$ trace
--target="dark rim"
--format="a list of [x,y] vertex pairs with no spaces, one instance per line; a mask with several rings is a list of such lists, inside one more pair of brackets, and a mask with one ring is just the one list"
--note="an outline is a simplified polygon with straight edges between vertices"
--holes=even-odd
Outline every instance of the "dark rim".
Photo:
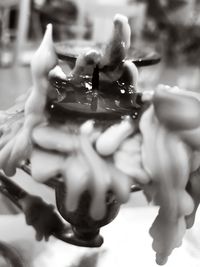
[[[159,54],[155,52],[155,53],[150,56],[148,56],[141,58],[136,59],[132,59],[132,62],[138,67],[142,67],[149,66],[157,64],[161,61],[161,58]],[[66,61],[70,63],[75,64],[76,59],[77,57],[76,55],[68,54],[63,53],[59,51],[57,51],[58,58],[61,60]]]
[[[68,41],[66,42],[59,42],[55,43],[56,52],[60,60],[66,61],[72,64],[75,64],[76,59],[78,55],[72,52],[70,54],[70,46],[72,49],[77,45],[73,42]],[[133,57],[135,56],[131,56],[127,59],[132,59],[132,62],[135,63],[136,66],[139,67],[149,66],[157,64],[161,61],[161,54],[155,51],[151,51],[151,52],[145,54],[141,56],[139,56]],[[83,45],[82,43],[83,48],[88,46],[89,47],[93,48],[97,48],[97,50],[101,49],[103,47],[102,43],[93,44],[95,43],[88,41],[83,41]]]

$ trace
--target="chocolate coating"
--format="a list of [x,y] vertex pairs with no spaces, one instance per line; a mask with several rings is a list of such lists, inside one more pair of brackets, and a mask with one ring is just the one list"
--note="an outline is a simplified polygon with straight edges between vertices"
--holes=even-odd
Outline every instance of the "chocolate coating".
[[63,218],[71,224],[75,230],[76,234],[81,233],[79,234],[83,233],[87,234],[83,237],[83,239],[87,238],[91,238],[96,235],[101,227],[111,222],[117,215],[119,211],[120,205],[115,199],[113,194],[108,192],[106,198],[107,208],[106,213],[103,219],[97,220],[92,219],[89,213],[91,201],[91,196],[88,191],[85,191],[80,198],[78,208],[73,212],[69,212],[66,208],[65,204],[66,200],[67,188],[61,181],[56,187],[56,201],[58,209]]

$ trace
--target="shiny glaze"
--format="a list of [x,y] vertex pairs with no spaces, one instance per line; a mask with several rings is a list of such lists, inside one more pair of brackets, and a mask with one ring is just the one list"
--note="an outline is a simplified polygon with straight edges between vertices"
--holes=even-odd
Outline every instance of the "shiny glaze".
[[141,94],[135,90],[134,86],[130,85],[128,86],[118,81],[114,82],[100,81],[98,89],[93,90],[92,86],[91,77],[82,77],[81,83],[77,84],[72,80],[63,80],[56,78],[51,79],[52,86],[56,89],[57,93],[57,99],[49,102],[47,107],[49,112],[53,117],[56,113],[60,115],[63,113],[63,116],[68,115],[67,114],[71,116],[76,115],[81,117],[83,116],[87,118],[101,118],[106,120],[113,119],[119,119],[126,115],[130,115],[134,120],[138,117],[141,111],[142,105],[141,98]]
[[65,201],[66,196],[67,192],[67,188],[65,184],[61,182],[56,186],[56,201],[57,207],[59,211],[63,218],[67,221],[73,226],[74,232],[76,236],[82,235],[82,239],[91,239],[95,238],[98,234],[100,228],[105,225],[111,222],[117,215],[119,211],[120,204],[114,197],[113,193],[107,193],[106,204],[107,209],[105,214],[103,218],[99,220],[94,220],[89,213],[91,202],[91,196],[88,191],[84,191],[81,196],[79,200],[79,204],[76,210],[71,212],[66,208]]

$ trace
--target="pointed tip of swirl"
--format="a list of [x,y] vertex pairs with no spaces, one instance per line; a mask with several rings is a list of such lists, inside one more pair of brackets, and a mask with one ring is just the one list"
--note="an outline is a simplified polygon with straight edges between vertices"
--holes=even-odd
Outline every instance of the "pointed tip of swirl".
[[51,23],[50,23],[48,24],[47,24],[44,37],[43,36],[42,44],[44,41],[48,41],[53,43],[53,36],[52,38],[53,32],[53,27]]
[[45,75],[49,73],[50,70],[54,68],[57,64],[58,60],[55,49],[53,41],[53,36],[52,38],[53,32],[53,28],[52,24],[48,24],[43,38],[41,43],[39,47],[35,53],[32,59],[31,63],[31,67],[33,72],[33,76],[37,74]]
[[52,34],[53,36],[53,29],[52,24],[48,24],[46,27],[45,33],[39,47],[36,52],[37,53],[41,52],[41,56],[44,51],[42,50],[44,49],[50,49],[54,48],[53,39]]
[[48,25],[47,23],[46,29],[47,29],[51,31],[52,31],[53,27],[51,23],[49,23]]

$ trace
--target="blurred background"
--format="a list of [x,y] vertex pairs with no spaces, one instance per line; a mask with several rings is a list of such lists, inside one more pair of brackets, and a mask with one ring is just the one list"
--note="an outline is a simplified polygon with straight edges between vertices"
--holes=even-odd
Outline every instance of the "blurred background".
[[[0,0],[0,110],[6,109],[13,105],[16,98],[27,92],[31,85],[30,63],[31,58],[41,41],[47,24],[53,23],[53,36],[56,46],[60,48],[63,53],[73,53],[90,44],[106,42],[109,38],[112,28],[112,21],[115,14],[120,13],[128,17],[131,28],[131,47],[129,57],[135,59],[161,58],[160,63],[139,68],[139,86],[141,90],[152,89],[159,83],[179,86],[187,90],[200,91],[200,0]],[[12,217],[6,217],[2,215],[0,219],[0,235],[4,241],[8,240],[14,245],[18,240],[29,240],[29,245],[33,244],[34,234],[28,230],[24,231],[25,227],[24,222],[18,217],[15,222]],[[135,193],[125,207],[130,208],[143,207],[145,210],[136,210],[136,216],[140,215],[141,220],[132,217],[126,212],[124,216],[137,224],[137,227],[143,231],[141,221],[151,222],[155,210],[146,211],[147,202],[141,193]],[[48,202],[54,203],[51,190],[34,184],[27,176],[20,172],[16,176],[16,181],[31,193],[42,194]],[[13,205],[0,196],[0,208],[1,214],[13,214],[18,212]],[[62,250],[62,246],[56,243],[55,248],[48,247],[42,243],[37,249],[35,244],[34,255],[38,255],[41,248],[50,251]],[[30,252],[30,246],[23,242],[19,250],[23,250],[27,253],[27,267],[32,256]],[[23,238],[20,239],[19,234],[6,232],[9,227],[19,229],[24,233]],[[189,264],[194,267],[199,266],[199,261],[191,265],[191,259],[188,255],[188,261],[180,262],[181,266],[189,266],[183,264]],[[46,266],[69,266],[71,265],[52,265],[39,262],[33,267]],[[147,256],[139,266],[154,266],[149,264]],[[194,234],[191,234],[188,242],[194,242]],[[79,252],[68,248],[72,256]],[[83,264],[79,266],[96,266],[92,263]],[[118,242],[127,242],[122,235]],[[117,231],[123,230],[123,225],[119,224]],[[116,233],[111,230],[110,241]],[[63,60],[59,63],[70,69]],[[129,223],[125,222],[127,229],[129,229]],[[136,241],[140,239],[139,235],[135,237]],[[101,266],[113,266],[109,263]],[[72,267],[81,263],[73,263]],[[128,243],[129,248],[134,244]],[[85,251],[79,253],[84,256]],[[175,259],[170,266],[174,266]],[[145,244],[139,243],[142,248]],[[197,252],[191,249],[193,254]],[[142,254],[137,257],[143,258]],[[143,216],[145,211],[147,217]],[[138,235],[135,230],[134,235]],[[199,242],[196,247],[200,246]]]
[[[176,84],[187,89],[198,90],[200,76],[199,73],[200,50],[199,46],[200,38],[200,0],[194,0],[84,0],[0,0],[0,76],[1,80],[0,97],[0,108],[6,108],[13,102],[17,95],[21,93],[29,87],[31,83],[29,72],[29,66],[32,55],[38,46],[44,33],[47,24],[52,22],[54,42],[63,44],[62,48],[69,52],[74,49],[78,48],[91,42],[96,43],[101,43],[108,40],[112,29],[112,19],[116,13],[122,13],[128,17],[131,28],[131,44],[130,55],[133,58],[145,58],[151,56],[157,51],[162,59],[161,63],[156,66],[145,68],[140,68],[141,73],[140,80],[142,88],[153,86],[159,82],[175,85]],[[71,40],[73,45],[69,46]],[[3,96],[7,93],[8,97]]]
[[188,89],[197,90],[199,85],[199,70],[200,50],[199,46],[200,38],[200,0],[194,0],[84,0],[0,0],[0,77],[1,81],[0,96],[0,108],[4,109],[11,105],[18,95],[27,90],[31,83],[29,68],[30,61],[33,54],[40,42],[44,33],[47,23],[53,23],[53,35],[55,43],[60,43],[60,47],[69,52],[73,50],[89,43],[101,43],[108,40],[112,29],[112,19],[116,13],[122,13],[128,17],[131,28],[131,42],[130,57],[135,58],[144,58],[153,56],[155,52],[159,54],[162,59],[158,65],[146,68],[140,68],[140,85],[142,89],[149,88],[160,82],[172,85],[179,85]]

